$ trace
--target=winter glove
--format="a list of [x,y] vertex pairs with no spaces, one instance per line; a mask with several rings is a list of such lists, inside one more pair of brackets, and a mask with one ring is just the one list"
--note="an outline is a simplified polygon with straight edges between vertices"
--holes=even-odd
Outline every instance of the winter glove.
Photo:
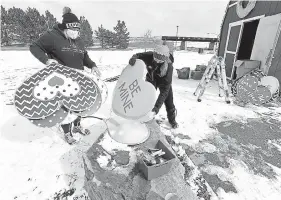
[[149,112],[147,116],[148,116],[149,121],[154,119],[156,115],[157,114],[153,111],[152,111],[150,112]]
[[154,119],[156,115],[157,114],[153,111],[151,111],[143,117],[138,120],[142,123],[148,122]]
[[101,72],[99,70],[95,65],[91,70],[91,73],[96,74],[99,78],[101,76]]
[[134,55],[130,58],[129,63],[132,67],[133,66],[135,65],[137,57],[135,56],[137,55]]
[[46,63],[46,65],[50,65],[52,63],[58,63],[56,60],[52,59],[48,59]]

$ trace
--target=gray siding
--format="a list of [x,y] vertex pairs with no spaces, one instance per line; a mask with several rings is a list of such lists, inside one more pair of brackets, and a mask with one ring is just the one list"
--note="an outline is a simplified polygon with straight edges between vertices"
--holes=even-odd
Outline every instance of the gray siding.
[[273,59],[272,60],[271,66],[268,73],[269,76],[275,76],[279,81],[281,85],[281,37],[279,37],[278,40],[275,50]]

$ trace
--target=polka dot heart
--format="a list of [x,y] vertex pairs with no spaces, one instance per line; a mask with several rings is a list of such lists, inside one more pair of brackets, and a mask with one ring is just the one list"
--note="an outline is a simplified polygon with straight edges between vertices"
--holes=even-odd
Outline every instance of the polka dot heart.
[[68,78],[64,75],[56,72],[51,73],[46,79],[40,82],[35,86],[34,90],[34,94],[35,98],[36,98],[43,101],[48,101],[54,99],[58,93],[59,93],[66,97],[72,97],[76,95],[80,92],[80,87],[78,83],[70,78]]
[[30,120],[32,123],[38,126],[43,127],[52,127],[56,125],[61,123],[66,117],[69,114],[66,112],[62,109],[59,110],[54,114],[50,116],[46,117],[43,119]]
[[[267,76],[260,70],[256,69],[248,73],[236,80],[234,82],[231,87],[232,94],[235,96],[238,101],[245,103],[251,103],[257,105],[259,105],[273,101],[276,99],[276,94],[280,93],[279,92],[279,83],[277,79],[273,77]],[[272,86],[274,87],[269,87]]]
[[51,127],[57,124],[61,124],[68,120],[69,112],[77,116],[85,116],[92,115],[97,112],[107,97],[107,89],[102,80],[84,71],[74,69],[58,64],[51,64],[37,72],[22,83],[20,87],[16,91],[14,101],[15,106],[20,115],[26,118],[36,125],[42,127]]
[[247,75],[246,75],[238,81],[237,86],[237,96],[236,96],[239,101],[246,103],[251,103],[255,105],[261,105],[265,103],[270,101],[271,97],[271,93],[269,89],[266,86],[258,85],[259,79],[253,76]]

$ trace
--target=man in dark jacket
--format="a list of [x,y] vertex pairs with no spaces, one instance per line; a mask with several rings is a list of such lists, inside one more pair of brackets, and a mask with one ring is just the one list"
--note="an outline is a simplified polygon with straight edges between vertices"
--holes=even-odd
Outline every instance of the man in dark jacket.
[[[71,8],[65,7],[63,11],[63,18],[62,23],[54,26],[52,30],[48,31],[40,37],[37,41],[33,42],[30,46],[30,52],[40,61],[44,64],[48,65],[54,62],[76,69],[80,70],[84,70],[84,66],[92,69],[93,72],[94,70],[99,77],[100,73],[95,63],[90,59],[88,54],[85,48],[83,43],[79,37],[80,31],[80,23],[76,15],[71,12]],[[81,118],[77,118],[73,123],[67,124],[62,124],[61,127],[64,132],[66,141],[70,144],[72,144],[76,142],[73,137],[72,133],[77,132],[84,135],[90,134],[90,130],[81,128]]]
[[178,124],[176,121],[176,109],[173,100],[172,82],[173,70],[173,64],[174,60],[173,56],[169,52],[169,48],[165,45],[159,45],[153,52],[151,51],[142,53],[138,53],[132,56],[133,57],[129,60],[129,64],[133,66],[138,58],[139,59],[143,60],[147,67],[148,72],[146,76],[146,81],[150,82],[157,89],[159,87],[160,93],[153,109],[150,115],[154,116],[158,113],[164,102],[166,108],[168,120],[173,128],[177,128]]

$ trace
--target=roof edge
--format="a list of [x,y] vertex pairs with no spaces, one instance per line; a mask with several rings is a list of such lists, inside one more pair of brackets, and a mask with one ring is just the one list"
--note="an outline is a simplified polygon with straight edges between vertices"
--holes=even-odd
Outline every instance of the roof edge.
[[229,6],[231,2],[231,0],[229,0],[229,1],[226,7],[224,16],[221,24],[219,38],[219,44],[216,54],[218,57],[219,50],[221,45],[222,33],[223,25],[225,21],[226,16],[229,9]]

